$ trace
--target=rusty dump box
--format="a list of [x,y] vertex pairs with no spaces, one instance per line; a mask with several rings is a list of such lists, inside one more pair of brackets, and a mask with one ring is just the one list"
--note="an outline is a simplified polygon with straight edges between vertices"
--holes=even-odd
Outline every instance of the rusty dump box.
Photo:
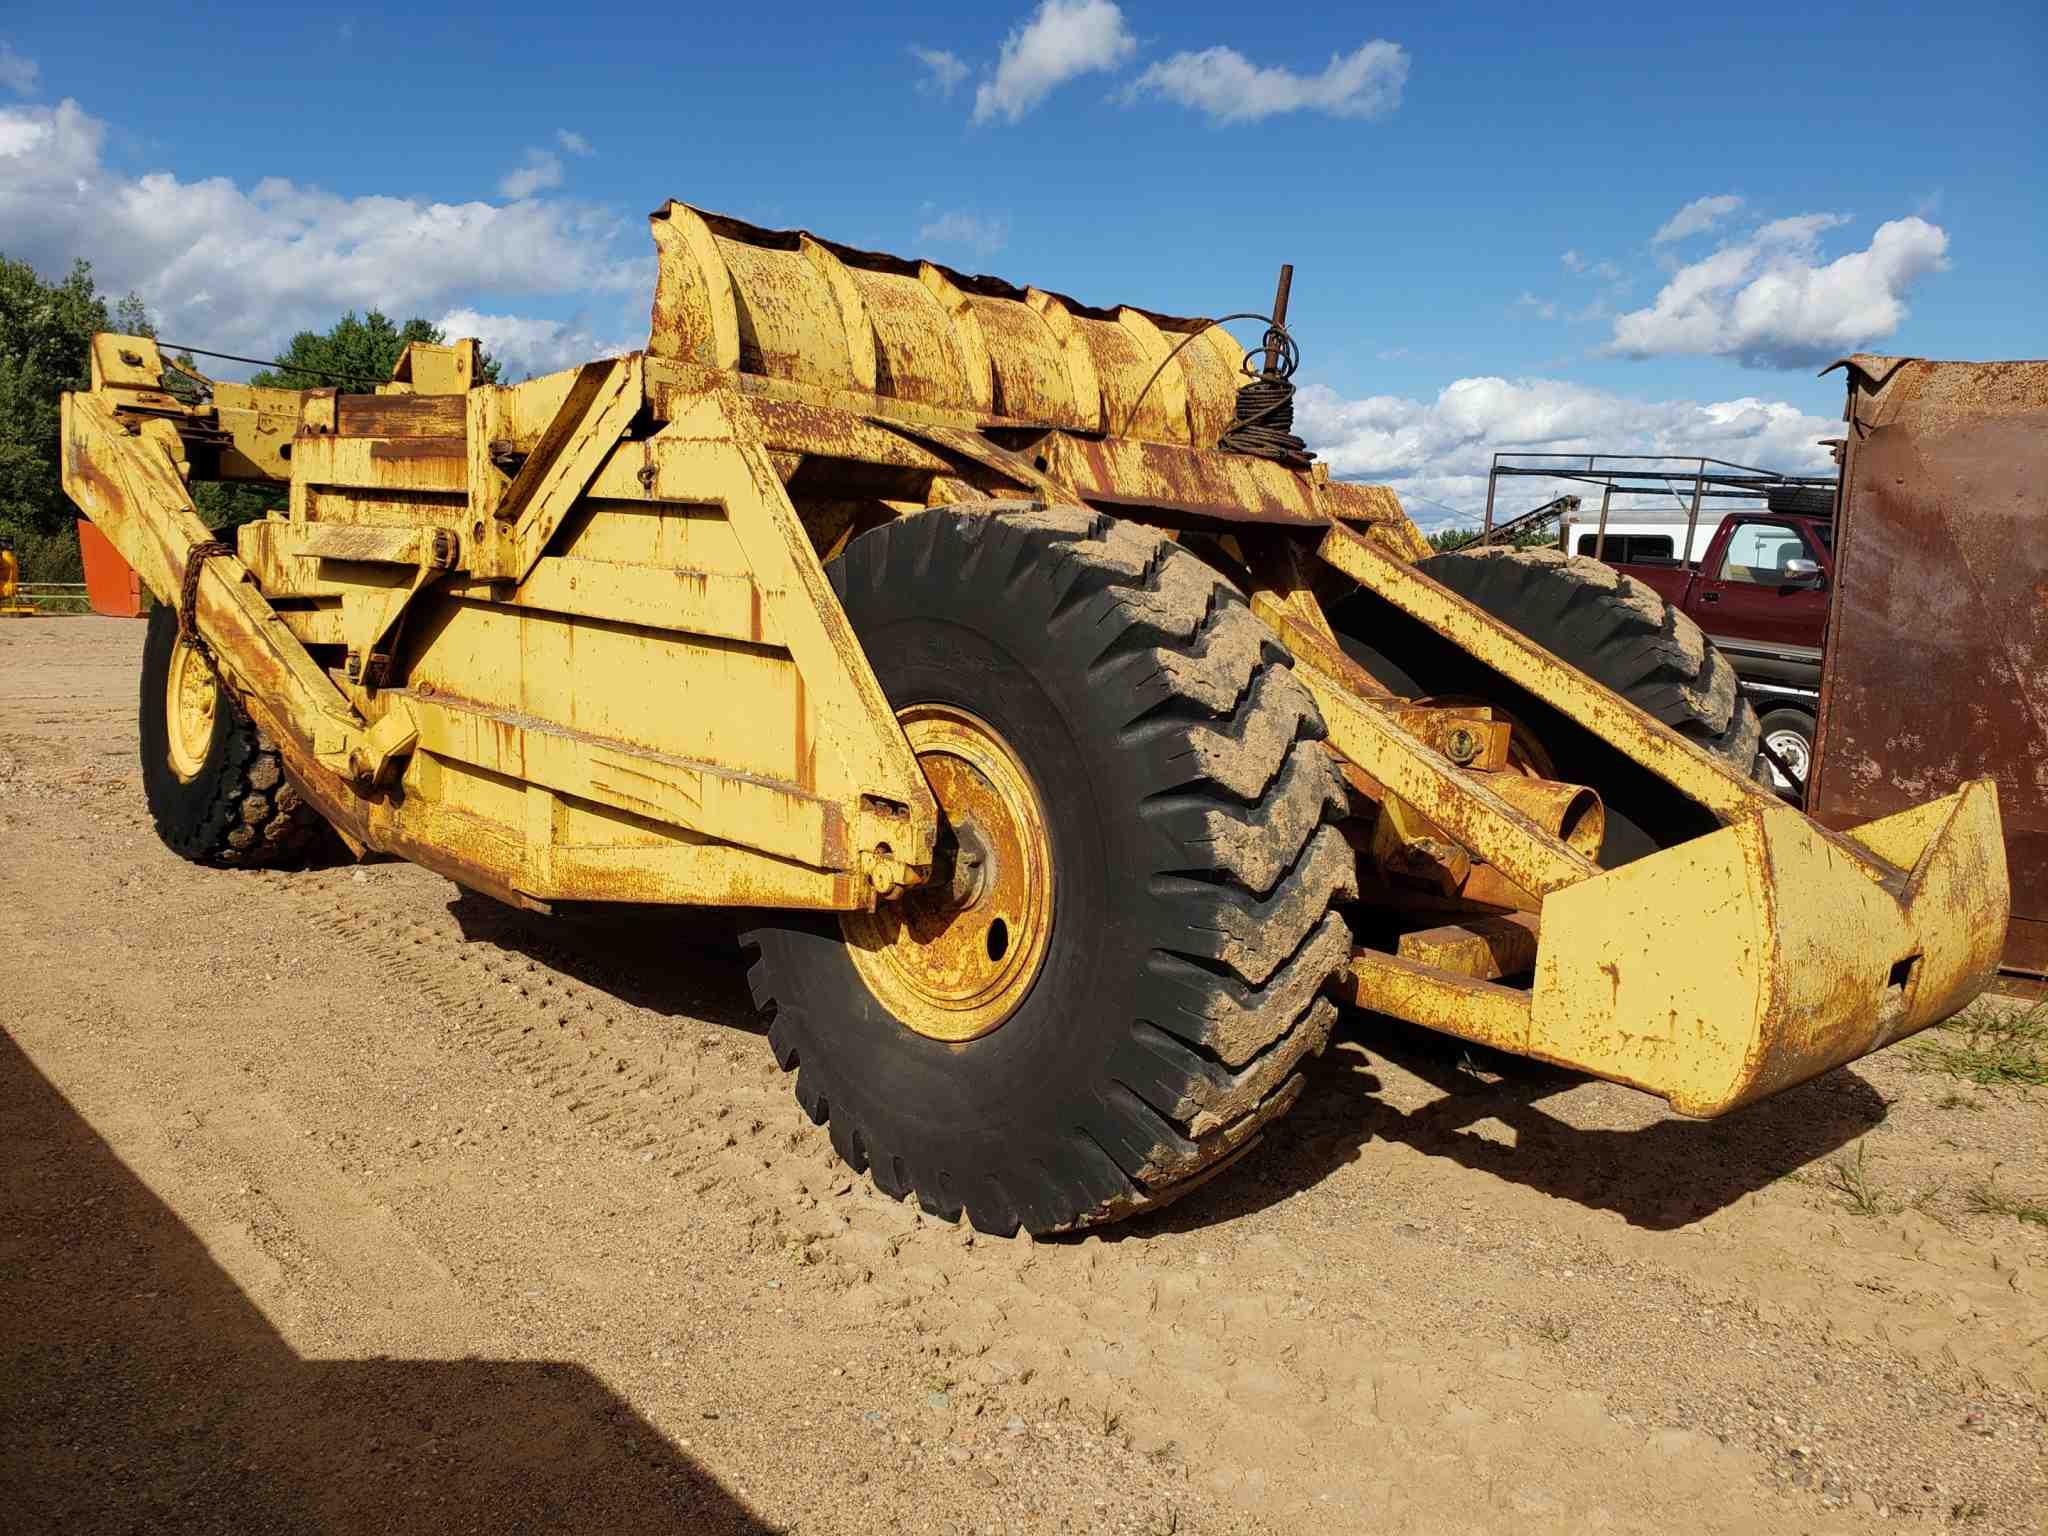
[[2048,976],[2048,361],[1978,363],[1858,355],[1846,360],[1848,429],[1818,739],[1808,808],[1828,826],[1845,827],[1890,814],[1972,779],[1988,776],[1998,784],[2014,908],[2002,963],[2018,975]]

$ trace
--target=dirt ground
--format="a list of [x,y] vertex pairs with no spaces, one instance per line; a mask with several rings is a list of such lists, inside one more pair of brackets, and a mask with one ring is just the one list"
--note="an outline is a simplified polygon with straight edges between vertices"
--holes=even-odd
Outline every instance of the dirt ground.
[[1951,1075],[1907,1045],[1716,1124],[1683,1122],[1634,1092],[1490,1057],[1364,1016],[1347,1019],[1295,1111],[1233,1172],[1158,1216],[1082,1241],[991,1241],[927,1219],[838,1167],[771,1062],[724,927],[656,912],[569,922],[519,914],[397,863],[276,875],[204,871],[178,861],[152,835],[134,762],[139,623],[48,618],[0,624],[0,1531],[1374,1532],[2048,1532],[2048,1091]]

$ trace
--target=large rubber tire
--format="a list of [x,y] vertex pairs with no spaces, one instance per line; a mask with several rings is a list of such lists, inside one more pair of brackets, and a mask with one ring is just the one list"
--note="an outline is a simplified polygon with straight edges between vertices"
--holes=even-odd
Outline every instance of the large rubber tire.
[[844,1160],[894,1197],[914,1192],[925,1210],[993,1233],[1050,1232],[1115,1219],[1174,1197],[1243,1152],[1300,1091],[1299,1061],[1325,1044],[1336,1010],[1322,990],[1350,955],[1350,932],[1332,904],[1355,893],[1355,858],[1335,825],[1346,803],[1318,714],[1280,643],[1213,569],[1155,532],[1079,509],[1011,505],[1001,510],[936,509],[856,538],[830,576],[891,705],[947,704],[988,721],[1038,784],[1051,849],[1055,899],[1049,944],[1030,992],[994,1031],[957,1045],[916,1034],[885,1009],[852,966],[838,918],[774,914],[742,937],[760,952],[750,978],[779,1063],[797,1071],[796,1095]]
[[140,711],[141,769],[146,800],[161,839],[174,851],[193,862],[222,867],[277,867],[303,862],[326,835],[325,824],[284,775],[282,758],[269,739],[215,681],[212,735],[194,773],[184,778],[174,769],[170,747],[167,691],[173,656],[180,644],[176,610],[161,603],[149,615],[141,670]]
[[[1746,774],[1761,778],[1756,713],[1739,692],[1734,668],[1694,623],[1653,588],[1588,557],[1568,557],[1558,549],[1492,549],[1436,555],[1419,563],[1420,570]],[[1447,657],[1440,647],[1383,648],[1370,632],[1370,603],[1356,597],[1337,607],[1332,620],[1354,655],[1385,684],[1406,695],[1472,695],[1498,703],[1522,719],[1552,756],[1557,777],[1599,788],[1607,802],[1609,833],[1600,859],[1611,867],[1703,831],[1699,821],[1669,816],[1637,769],[1604,756],[1559,719],[1462,653]]]

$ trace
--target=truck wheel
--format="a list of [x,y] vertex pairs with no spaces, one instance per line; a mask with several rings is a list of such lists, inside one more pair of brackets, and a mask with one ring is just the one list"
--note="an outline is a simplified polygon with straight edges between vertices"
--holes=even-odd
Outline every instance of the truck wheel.
[[742,937],[759,952],[750,980],[779,1063],[797,1071],[796,1096],[845,1161],[888,1193],[991,1233],[1056,1231],[1111,1220],[1171,1199],[1243,1152],[1300,1091],[1299,1062],[1325,1044],[1336,1010],[1322,990],[1351,954],[1350,932],[1332,904],[1355,892],[1355,859],[1335,825],[1346,804],[1318,713],[1277,640],[1211,568],[1153,531],[1078,509],[1011,504],[918,513],[860,536],[831,568],[832,582],[940,803],[943,827],[930,881],[867,915],[774,914]]
[[[1589,558],[1568,558],[1558,549],[1491,549],[1440,554],[1420,562],[1417,568],[1738,769],[1760,778],[1756,713],[1739,692],[1734,668],[1693,622],[1652,588]],[[1612,868],[1705,830],[1696,818],[1676,817],[1662,802],[1668,794],[1634,767],[1445,641],[1401,648],[1372,635],[1373,612],[1363,593],[1337,606],[1331,617],[1348,650],[1386,685],[1406,695],[1465,695],[1498,703],[1534,732],[1562,780],[1595,786],[1606,800],[1608,833],[1599,861]]]
[[193,862],[226,867],[267,867],[296,862],[308,854],[325,825],[284,775],[281,756],[265,734],[235,704],[204,657],[181,636],[175,609],[158,603],[148,618],[141,677],[140,720],[142,775],[146,800],[162,840],[174,851]]
[[1767,758],[1762,759],[1763,771],[1772,787],[1781,794],[1795,798],[1803,793],[1811,762],[1814,728],[1813,717],[1797,708],[1781,708],[1767,712],[1760,721],[1761,739],[1798,773],[1800,782],[1796,785],[1790,783]]

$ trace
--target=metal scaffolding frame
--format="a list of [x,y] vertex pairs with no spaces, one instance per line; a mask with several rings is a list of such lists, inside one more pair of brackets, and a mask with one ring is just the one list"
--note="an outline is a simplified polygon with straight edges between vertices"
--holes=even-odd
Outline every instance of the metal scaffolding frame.
[[[1702,503],[1710,498],[1766,501],[1771,493],[1802,490],[1835,491],[1838,475],[1795,475],[1705,456],[1502,451],[1492,454],[1483,529],[1476,545],[1488,544],[1496,534],[1532,526],[1578,510],[1581,498],[1566,495],[1496,525],[1494,518],[1499,482],[1504,478],[1535,478],[1570,481],[1601,488],[1599,528],[1594,558],[1603,558],[1611,503],[1617,490],[1625,495],[1655,495],[1668,492],[1689,510],[1684,548],[1689,557]],[[1682,492],[1689,485],[1689,500]]]

